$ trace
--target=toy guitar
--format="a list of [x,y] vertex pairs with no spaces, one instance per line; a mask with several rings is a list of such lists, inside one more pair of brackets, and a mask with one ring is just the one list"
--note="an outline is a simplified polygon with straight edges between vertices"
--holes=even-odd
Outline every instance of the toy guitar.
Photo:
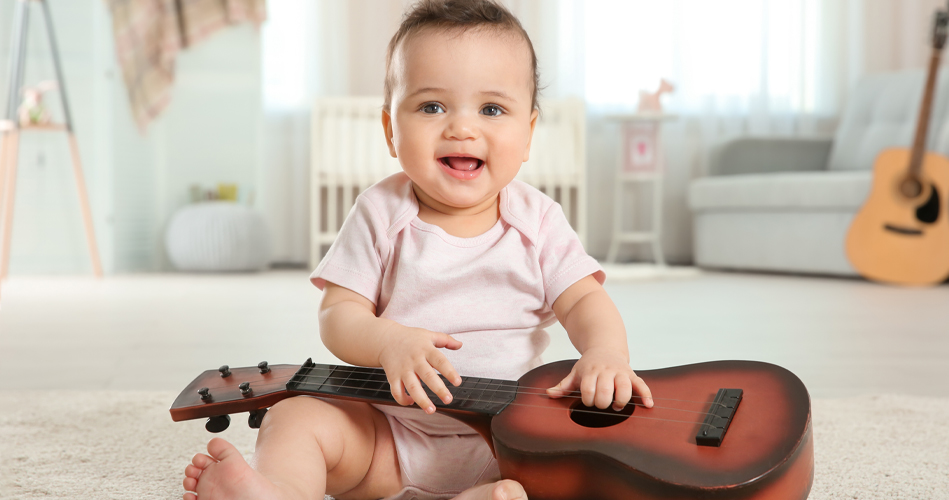
[[925,146],[940,55],[946,40],[949,14],[937,10],[932,43],[933,50],[912,149],[887,149],[880,153],[875,162],[872,188],[866,203],[856,215],[846,237],[846,254],[853,267],[866,278],[881,282],[906,285],[926,285],[940,283],[949,277],[949,219],[946,212],[946,198],[949,194],[949,159],[937,154],[925,151]]
[[[584,406],[577,393],[551,399],[545,392],[567,376],[576,360],[552,362],[529,371],[517,381],[464,377],[460,387],[445,383],[454,398],[447,406],[426,389],[438,410],[471,426],[485,438],[497,457],[502,477],[519,481],[532,500],[717,498],[721,499],[806,499],[812,485],[814,465],[809,394],[799,378],[776,365],[749,361],[718,361],[636,372],[657,396],[651,410],[632,401],[621,411]],[[260,364],[256,367],[232,369],[226,366],[204,372],[181,393],[169,410],[174,421],[211,417],[205,427],[214,433],[226,429],[231,413],[250,411],[249,426],[259,427],[267,408],[285,398],[303,395],[395,405],[383,369],[316,364],[309,360],[301,366]]]

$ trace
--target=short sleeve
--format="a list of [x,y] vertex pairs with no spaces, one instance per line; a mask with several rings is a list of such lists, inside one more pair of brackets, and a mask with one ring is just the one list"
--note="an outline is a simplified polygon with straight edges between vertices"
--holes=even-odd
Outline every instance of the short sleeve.
[[576,233],[567,220],[559,204],[555,203],[545,213],[538,234],[537,248],[541,271],[544,281],[545,302],[552,308],[559,295],[573,284],[585,277],[591,275],[602,285],[605,280],[605,273],[597,261],[586,253]]
[[359,195],[343,224],[333,244],[310,277],[311,282],[323,291],[326,281],[347,288],[365,297],[376,304],[380,293],[384,270],[389,248],[389,243],[385,228],[372,203],[365,196]]

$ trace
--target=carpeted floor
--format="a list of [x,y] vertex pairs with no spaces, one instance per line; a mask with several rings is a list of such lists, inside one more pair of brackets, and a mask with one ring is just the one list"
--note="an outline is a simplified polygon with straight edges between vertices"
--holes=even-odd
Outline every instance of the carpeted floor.
[[[176,499],[183,493],[181,482],[183,470],[193,454],[202,450],[210,436],[199,421],[172,423],[167,410],[177,393],[112,391],[90,392],[7,392],[0,413],[0,499]],[[813,402],[816,457],[816,474],[810,499],[949,499],[949,399],[900,396],[869,396],[844,399],[818,399]],[[256,432],[246,427],[244,415],[235,415],[230,428],[221,434],[247,455],[252,454]]]

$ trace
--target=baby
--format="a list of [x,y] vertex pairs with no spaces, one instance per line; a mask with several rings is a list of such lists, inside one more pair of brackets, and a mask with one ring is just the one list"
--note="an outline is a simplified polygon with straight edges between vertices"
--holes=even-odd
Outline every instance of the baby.
[[626,333],[620,314],[601,285],[606,276],[596,261],[586,254],[557,203],[514,177],[527,157],[538,114],[537,61],[529,38],[515,17],[491,0],[426,0],[415,5],[389,43],[382,124],[391,156],[398,158],[403,170],[367,189],[357,199],[336,240],[310,279],[323,290],[319,330],[325,346],[340,359],[356,366],[383,367],[398,407],[300,396],[279,402],[267,413],[259,432],[254,459],[249,465],[232,445],[215,437],[185,470],[184,487],[199,499],[322,499],[325,492],[339,499],[526,499],[525,491],[516,481],[502,480],[488,444],[472,429],[436,411],[422,384],[448,405],[452,398],[439,373],[457,387],[461,375],[515,380],[538,364],[549,339],[543,328],[559,319],[582,356],[567,377],[547,392],[553,398],[578,390],[586,406],[623,408],[636,393],[646,407],[653,405],[649,389],[630,367]]

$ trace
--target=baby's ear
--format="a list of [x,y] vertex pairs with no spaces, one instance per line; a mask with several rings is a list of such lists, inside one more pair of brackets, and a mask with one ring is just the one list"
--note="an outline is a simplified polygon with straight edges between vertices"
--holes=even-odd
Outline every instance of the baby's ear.
[[536,109],[534,109],[531,114],[530,127],[530,131],[524,155],[522,162],[527,162],[529,159],[530,148],[533,134],[535,129],[536,122],[540,112]]
[[383,110],[381,118],[385,136],[391,157],[397,158],[397,156],[392,139],[393,139],[393,133],[391,120],[391,116],[387,110]]

